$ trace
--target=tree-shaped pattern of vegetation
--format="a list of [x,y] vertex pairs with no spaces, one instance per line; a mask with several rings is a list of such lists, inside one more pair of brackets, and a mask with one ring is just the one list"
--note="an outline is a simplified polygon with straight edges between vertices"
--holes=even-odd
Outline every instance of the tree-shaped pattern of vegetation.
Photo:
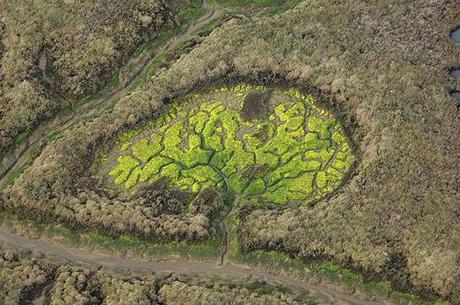
[[129,189],[139,183],[152,183],[162,178],[168,178],[170,187],[177,187],[195,193],[210,186],[214,186],[240,194],[253,203],[270,202],[280,204],[291,202],[307,203],[318,199],[331,192],[339,186],[354,159],[353,154],[337,121],[332,115],[316,106],[312,97],[303,95],[295,89],[284,90],[278,89],[270,91],[269,96],[277,95],[277,99],[270,98],[262,102],[273,105],[264,118],[247,119],[243,114],[248,95],[257,92],[268,92],[261,86],[240,85],[232,88],[220,88],[211,93],[190,95],[170,105],[168,111],[159,118],[151,122],[140,130],[128,132],[120,138],[122,155],[118,157],[117,165],[110,173],[116,184],[122,184]]

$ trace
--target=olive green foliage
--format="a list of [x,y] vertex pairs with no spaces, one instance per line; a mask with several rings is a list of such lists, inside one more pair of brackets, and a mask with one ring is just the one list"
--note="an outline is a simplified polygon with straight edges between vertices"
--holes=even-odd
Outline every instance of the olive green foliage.
[[58,275],[50,292],[50,296],[49,305],[62,305],[66,304],[85,305],[100,303],[99,287],[92,273],[87,269],[80,267],[74,267],[64,266],[58,269]]
[[188,284],[176,281],[164,286],[159,290],[160,297],[164,299],[167,304],[185,305],[192,304],[200,305],[215,304],[252,305],[286,305],[309,304],[317,304],[311,300],[307,303],[301,301],[297,301],[295,297],[286,293],[280,292],[273,288],[269,292],[257,291],[257,289],[249,289],[246,287],[240,287],[221,285],[217,285],[204,287],[196,285]]
[[[91,265],[81,265],[74,263],[57,263],[39,256],[31,252],[24,251],[0,241],[0,304],[10,305],[21,304],[33,304],[38,303],[37,297],[44,296],[40,304],[59,305],[63,304],[86,305],[100,304],[113,305],[128,305],[185,304],[189,305],[210,304],[252,304],[257,305],[268,304],[279,305],[316,304],[317,296],[300,289],[293,289],[279,285],[271,285],[266,282],[251,278],[242,280],[228,279],[206,275],[188,276],[171,273],[167,277],[146,271],[141,273],[123,273],[111,271],[110,268],[97,268]],[[318,302],[323,305],[329,302]]]
[[95,96],[96,92],[106,84],[109,89],[115,87],[119,81],[115,72],[139,44],[152,38],[165,29],[173,25],[173,12],[182,1],[178,1],[170,5],[162,0],[142,1],[1,1],[0,9],[0,87],[0,154],[8,147],[14,148],[22,133],[30,131],[33,126],[42,120],[50,117],[62,109],[64,115],[69,113],[81,103],[88,100],[84,96]]
[[119,304],[130,305],[138,305],[143,304],[147,305],[158,304],[156,294],[156,289],[157,281],[153,275],[141,278],[121,278],[113,275],[99,274],[99,281],[101,284],[101,291],[104,297],[104,304],[111,305]]
[[0,242],[0,304],[20,304],[30,295],[34,293],[37,288],[44,287],[52,277],[52,270],[41,262],[35,261],[28,259],[24,259],[28,255],[26,251],[11,248],[9,245]]
[[147,125],[142,132],[130,131],[122,135],[119,140],[122,153],[117,160],[117,165],[110,173],[116,184],[123,184],[128,189],[139,183],[153,183],[164,177],[168,178],[170,187],[176,186],[182,189],[196,193],[211,186],[228,189],[235,193],[242,193],[248,199],[254,202],[270,202],[281,204],[291,201],[311,202],[337,189],[355,158],[338,123],[330,113],[317,107],[311,96],[306,96],[295,90],[277,90],[272,95],[279,95],[282,101],[276,105],[268,118],[245,121],[240,114],[246,97],[250,92],[263,90],[263,87],[242,85],[231,88],[222,88],[207,94],[192,94],[170,106],[169,110],[156,120]]

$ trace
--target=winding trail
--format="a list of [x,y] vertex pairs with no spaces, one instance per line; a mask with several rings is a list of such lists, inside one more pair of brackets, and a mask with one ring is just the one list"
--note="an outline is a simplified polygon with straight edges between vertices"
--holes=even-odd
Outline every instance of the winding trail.
[[298,289],[307,289],[311,295],[316,295],[324,297],[330,300],[334,304],[367,305],[380,305],[385,303],[364,300],[352,295],[341,292],[331,288],[312,284],[288,277],[280,275],[273,274],[263,270],[245,268],[228,262],[222,266],[211,262],[154,262],[127,258],[121,256],[107,255],[81,249],[68,248],[57,244],[42,240],[33,240],[8,232],[0,227],[0,240],[32,251],[32,252],[44,254],[49,260],[68,261],[91,267],[101,267],[115,271],[126,271],[141,274],[152,272],[161,273],[206,274],[215,274],[224,275],[240,279],[245,277],[252,276],[262,279],[268,283],[275,285],[280,285],[289,286]]
[[[61,245],[43,240],[34,240],[12,233],[0,227],[0,240],[13,245],[46,255],[47,259],[59,262],[73,262],[89,266],[99,266],[116,271],[124,270],[139,273],[153,272],[162,273],[205,274],[214,274],[225,275],[241,279],[245,277],[252,276],[262,279],[271,284],[279,284],[299,289],[307,289],[310,294],[320,296],[333,304],[372,305],[385,304],[381,302],[367,301],[356,296],[347,294],[331,288],[304,282],[300,280],[262,270],[248,268],[233,264],[227,258],[230,245],[228,238],[228,225],[227,220],[232,211],[233,205],[228,208],[228,213],[221,224],[224,231],[224,242],[220,262],[182,262],[178,261],[166,262],[154,262],[98,253],[83,249],[68,248]],[[181,43],[197,36],[196,31],[204,25],[220,18],[227,11],[223,8],[209,7],[202,1],[203,16],[186,28],[184,32],[153,51],[143,52],[139,58],[132,58],[120,71],[120,82],[116,88],[104,96],[92,100],[65,116],[58,116],[43,123],[34,130],[23,145],[18,148],[14,155],[3,159],[0,164],[0,186],[5,182],[9,174],[23,166],[28,162],[32,149],[41,148],[51,139],[53,134],[65,130],[78,123],[108,110],[116,100],[129,94],[139,78],[146,70],[149,64],[158,54],[172,50]],[[234,205],[239,198],[235,198]]]

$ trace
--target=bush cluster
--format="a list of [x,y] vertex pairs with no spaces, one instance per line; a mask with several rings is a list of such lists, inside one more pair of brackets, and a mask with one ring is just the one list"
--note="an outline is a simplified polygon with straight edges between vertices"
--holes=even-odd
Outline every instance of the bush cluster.
[[157,294],[158,286],[160,286],[160,282],[154,275],[150,275],[142,277],[121,277],[114,274],[104,274],[100,273],[98,277],[100,284],[101,290],[104,300],[104,304],[111,305],[123,304],[130,305],[159,305]]
[[40,294],[40,292],[52,279],[54,272],[53,268],[42,262],[30,258],[30,254],[25,251],[20,250],[0,242],[0,303],[7,305],[23,304],[32,297]]
[[[162,287],[159,291],[159,296],[165,304],[185,305],[192,304],[196,305],[219,304],[246,305],[298,305],[307,303],[296,301],[292,296],[275,290],[266,294],[251,290],[245,287],[231,287],[222,285],[220,286],[206,287],[175,281]],[[308,304],[315,304],[313,301]]]
[[46,2],[23,1],[16,3],[6,1],[2,3],[0,26],[0,80],[0,127],[0,153],[11,144],[15,136],[31,127],[42,119],[49,117],[58,110],[68,106],[81,97],[91,94],[102,87],[133,50],[142,42],[152,38],[157,33],[174,23],[172,9],[164,0],[136,1],[124,1],[76,1]]
[[6,305],[31,304],[41,297],[44,305],[59,305],[63,304],[90,305],[102,304],[111,305],[147,305],[172,304],[176,305],[185,304],[189,305],[216,304],[228,305],[243,304],[259,305],[266,304],[280,305],[315,304],[305,292],[292,290],[279,286],[272,286],[262,281],[252,279],[242,282],[204,275],[198,276],[191,276],[172,274],[165,276],[148,272],[144,274],[128,273],[121,274],[104,268],[93,268],[72,263],[56,264],[7,244],[0,242],[0,303]]
[[84,268],[80,267],[65,266],[58,268],[56,277],[52,288],[49,293],[49,305],[63,305],[67,304],[86,305],[92,305],[101,304],[102,300],[101,297],[99,284],[94,277],[94,273]]

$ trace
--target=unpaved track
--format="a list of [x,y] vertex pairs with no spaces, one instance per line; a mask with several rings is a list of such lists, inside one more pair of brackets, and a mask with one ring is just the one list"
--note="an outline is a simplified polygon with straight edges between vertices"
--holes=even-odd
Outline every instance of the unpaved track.
[[308,283],[281,275],[276,275],[262,270],[250,269],[229,263],[222,266],[211,262],[153,262],[128,258],[120,256],[107,255],[81,249],[68,248],[57,244],[42,240],[31,240],[19,235],[8,232],[0,227],[0,240],[13,245],[30,250],[35,253],[41,253],[45,255],[48,260],[69,261],[81,264],[90,267],[101,267],[115,271],[128,271],[136,273],[147,273],[151,272],[160,273],[201,274],[215,274],[223,276],[227,276],[241,279],[249,276],[253,276],[262,279],[271,284],[287,286],[298,289],[306,289],[313,295],[322,296],[335,304],[366,305],[380,305],[386,303],[380,302],[366,301],[355,296],[340,292],[334,289]]
[[[241,279],[250,276],[260,278],[272,284],[279,284],[299,289],[308,289],[312,295],[319,295],[329,300],[333,304],[371,305],[386,304],[381,302],[366,301],[356,296],[350,295],[330,288],[312,284],[284,276],[272,274],[266,271],[246,268],[230,263],[225,260],[228,244],[225,247],[221,264],[209,262],[154,262],[131,259],[125,257],[105,255],[82,249],[67,248],[61,245],[42,240],[36,240],[28,239],[20,235],[12,233],[0,228],[0,240],[37,253],[43,253],[49,260],[64,261],[69,261],[89,266],[99,266],[116,271],[131,271],[137,273],[155,272],[159,273],[168,272],[187,274],[214,274],[230,276]],[[0,168],[0,186],[10,172],[23,165],[27,161],[30,149],[36,145],[43,146],[54,132],[62,131],[96,114],[102,113],[116,100],[126,95],[146,68],[149,62],[159,53],[171,50],[182,42],[186,41],[196,36],[196,31],[203,25],[219,18],[225,13],[225,9],[216,9],[202,5],[205,14],[186,29],[183,34],[170,40],[164,45],[157,49],[155,53],[147,52],[137,59],[132,59],[126,64],[131,66],[131,72],[127,75],[123,75],[120,85],[107,95],[87,103],[66,117],[57,117],[45,122],[34,130],[25,143],[17,151],[15,155],[1,161]]]

